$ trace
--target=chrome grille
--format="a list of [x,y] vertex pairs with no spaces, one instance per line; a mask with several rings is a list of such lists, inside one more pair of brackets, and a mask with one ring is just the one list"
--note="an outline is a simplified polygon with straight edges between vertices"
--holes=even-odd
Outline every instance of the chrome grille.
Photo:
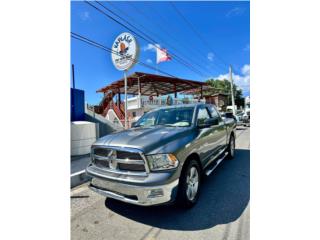
[[127,159],[139,160],[143,160],[140,154],[138,153],[133,152],[117,151],[117,158],[121,159],[125,159],[129,158]]
[[107,157],[109,154],[111,150],[112,149],[102,148],[95,148],[93,151],[95,155]]
[[105,160],[102,160],[94,159],[94,163],[97,167],[104,168],[109,168],[109,162]]
[[95,166],[104,170],[124,174],[130,175],[130,173],[135,174],[135,175],[141,173],[146,174],[146,163],[142,154],[139,150],[131,149],[116,148],[94,147],[92,150],[92,161]]

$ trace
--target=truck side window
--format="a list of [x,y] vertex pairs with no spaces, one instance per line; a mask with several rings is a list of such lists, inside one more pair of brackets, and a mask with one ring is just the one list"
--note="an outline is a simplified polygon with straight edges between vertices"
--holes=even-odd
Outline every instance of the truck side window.
[[201,107],[198,112],[197,121],[198,124],[203,124],[205,120],[210,118],[210,116],[206,107]]
[[212,118],[216,118],[220,119],[220,117],[218,113],[214,107],[213,106],[209,106],[208,108],[210,112]]

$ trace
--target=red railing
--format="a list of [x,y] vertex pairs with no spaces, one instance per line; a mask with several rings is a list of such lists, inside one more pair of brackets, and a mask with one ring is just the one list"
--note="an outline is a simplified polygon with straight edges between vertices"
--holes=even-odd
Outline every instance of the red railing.
[[114,104],[112,104],[112,108],[116,114],[117,116],[120,120],[124,120],[125,116],[124,111],[122,111],[121,106],[121,104],[119,109],[118,105]]
[[112,100],[115,94],[113,92],[109,92],[111,93],[106,94],[98,106],[95,106],[96,113],[101,114],[105,117],[110,109],[114,109],[113,110],[118,118],[119,118],[120,122],[124,122],[125,117],[124,108],[124,102],[120,103],[120,107],[116,104]]

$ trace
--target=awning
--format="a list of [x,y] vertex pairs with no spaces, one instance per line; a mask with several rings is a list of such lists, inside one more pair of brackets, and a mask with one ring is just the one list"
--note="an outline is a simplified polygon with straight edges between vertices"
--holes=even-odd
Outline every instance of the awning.
[[[140,89],[141,95],[153,96],[170,94],[184,91],[194,89],[199,89],[200,93],[203,87],[208,85],[204,82],[200,82],[186,79],[176,78],[153,74],[140,72],[135,72],[127,77],[127,93],[129,94],[138,95]],[[97,92],[108,93],[110,92],[124,94],[124,78],[123,78],[97,90]]]

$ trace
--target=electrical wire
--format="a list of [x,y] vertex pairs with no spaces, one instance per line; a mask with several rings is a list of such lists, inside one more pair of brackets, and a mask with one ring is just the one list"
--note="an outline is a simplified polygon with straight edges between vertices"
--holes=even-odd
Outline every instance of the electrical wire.
[[215,56],[218,59],[228,68],[228,64],[221,58],[219,57],[209,44],[196,29],[193,25],[178,9],[173,2],[170,2],[171,5],[174,10],[187,25],[196,35],[207,47]]
[[[97,48],[101,49],[107,52],[115,54],[119,56],[121,56],[119,53],[99,43],[81,35],[76,33],[71,32],[71,37],[75,39],[79,40]],[[138,60],[134,58],[130,58],[132,61],[145,67],[153,70],[157,70],[157,71],[162,73],[166,75],[174,78],[179,79],[179,78],[173,75],[162,70],[156,68],[152,66],[139,61]]]
[[[113,21],[117,23],[125,28],[140,38],[148,42],[152,42],[154,44],[152,44],[155,48],[162,49],[157,46],[155,41],[149,37],[148,38],[150,39],[148,39],[135,31],[131,29],[131,28],[124,24],[119,21],[102,10],[91,3],[87,1],[83,1],[104,15]],[[188,68],[188,69],[201,76],[205,76],[205,75],[191,65],[185,62],[185,61],[175,54],[171,53],[170,55],[176,57],[172,59],[174,59],[180,63],[181,64]]]

